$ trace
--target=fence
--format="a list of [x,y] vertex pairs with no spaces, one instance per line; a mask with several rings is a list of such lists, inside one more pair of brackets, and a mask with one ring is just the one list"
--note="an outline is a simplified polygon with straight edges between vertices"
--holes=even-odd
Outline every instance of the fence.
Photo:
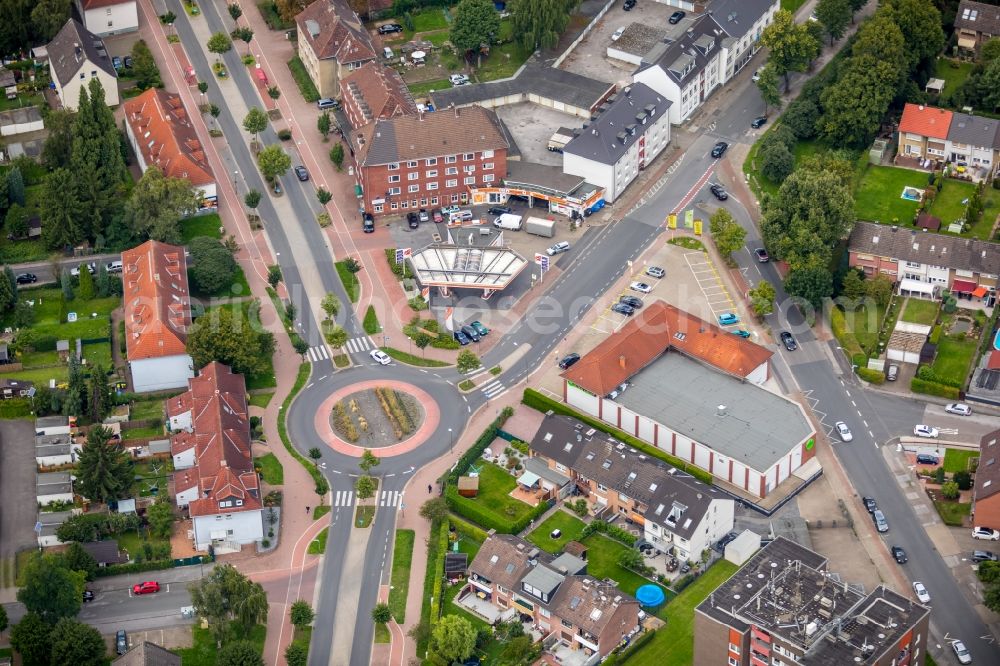
[[615,4],[616,0],[609,0],[596,16],[593,17],[581,33],[554,62],[552,66],[558,69],[564,61],[586,37],[603,16],[609,11],[611,7]]

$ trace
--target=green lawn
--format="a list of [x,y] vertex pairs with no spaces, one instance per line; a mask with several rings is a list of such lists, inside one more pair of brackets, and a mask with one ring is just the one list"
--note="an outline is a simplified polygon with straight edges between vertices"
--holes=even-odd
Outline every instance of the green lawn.
[[264,408],[266,408],[274,395],[273,391],[268,392],[261,392],[250,395],[249,401],[249,405]]
[[685,666],[693,663],[693,631],[694,609],[725,581],[737,571],[737,566],[725,560],[720,560],[665,606],[663,614],[668,624],[657,632],[653,639],[624,663],[628,666]]
[[453,87],[448,79],[440,79],[411,84],[407,84],[407,86],[414,97],[421,97],[433,91],[447,89]]
[[137,439],[156,438],[164,435],[164,428],[162,423],[157,424],[145,427],[128,429],[122,431],[122,440]]
[[978,348],[978,341],[963,334],[954,335],[942,336],[937,349],[937,355],[932,367],[935,374],[942,378],[951,380],[962,384],[967,376],[969,367]]
[[908,225],[912,220],[917,208],[917,202],[901,198],[904,186],[912,186],[922,191],[927,185],[927,174],[894,167],[868,166],[855,193],[855,213],[859,220],[874,221],[892,225],[894,219],[899,223]]
[[324,528],[310,544],[308,548],[308,554],[321,554],[325,553],[326,544],[328,535],[328,528]]
[[182,243],[186,245],[195,237],[205,236],[221,240],[222,236],[220,229],[222,225],[219,214],[213,213],[204,215],[194,216],[182,219],[179,223],[181,228]]
[[780,8],[788,11],[793,14],[804,4],[806,0],[781,0],[780,4]]
[[423,39],[429,41],[437,47],[442,47],[450,38],[450,32],[446,30],[442,30],[440,31],[425,33],[420,37]]
[[971,183],[950,179],[945,179],[941,190],[936,197],[929,208],[930,214],[939,218],[942,223],[942,229],[946,229],[948,225],[961,219],[965,215],[966,205],[962,202],[972,196],[975,188]]
[[142,543],[147,541],[154,545],[158,543],[169,543],[168,539],[163,540],[151,537],[146,533],[145,538],[141,536],[135,531],[132,531],[121,534],[119,534],[114,537],[117,541],[121,550],[127,551],[132,558],[142,550]]
[[314,508],[312,516],[314,521],[319,519],[328,514],[331,510],[330,506],[326,505],[322,505]]
[[416,12],[411,14],[414,27],[414,32],[424,32],[448,28],[448,22],[443,12],[440,8],[434,8]]
[[347,264],[343,261],[335,262],[335,267],[343,285],[352,303],[356,303],[359,297],[360,286],[355,274],[350,272],[347,268]]
[[20,93],[13,99],[8,100],[5,95],[0,98],[0,111],[6,111],[35,106],[41,107],[46,106],[44,96],[39,93],[34,94]]
[[933,326],[936,320],[939,303],[935,301],[916,298],[909,298],[901,316],[901,320],[908,322]]
[[374,518],[376,507],[369,505],[358,505],[356,508],[355,515],[354,526],[358,528],[366,528],[370,526]]
[[261,466],[261,474],[264,481],[270,485],[283,485],[283,468],[281,463],[272,452],[256,458],[256,462]]
[[[628,551],[628,547],[601,534],[596,533],[582,539],[582,543],[588,547],[587,559],[588,563],[587,573],[599,579],[609,578],[615,581],[622,590],[628,594],[634,596],[637,589],[643,585],[652,583],[649,580],[618,565],[618,560],[621,554]],[[664,588],[665,595],[670,598],[671,592]]]
[[934,78],[944,79],[945,85],[941,94],[942,98],[946,99],[962,85],[971,73],[973,67],[973,63],[965,63],[944,58],[938,58],[935,65]]
[[[533,49],[525,49],[520,40],[514,40],[501,45],[492,47],[489,56],[483,59],[482,66],[476,70],[475,76],[481,82],[510,78],[531,55]],[[508,20],[501,23],[501,34],[503,34],[505,25],[509,25]]]
[[980,452],[976,450],[967,450],[948,448],[947,447],[942,465],[946,472],[951,473],[959,471],[971,471],[969,464],[971,459],[980,457]]
[[[575,516],[565,511],[560,510],[555,512],[525,538],[547,552],[554,553],[560,552],[568,541],[578,540],[585,526],[584,522]],[[561,530],[562,534],[558,539],[552,539],[550,535],[555,528]]]
[[934,505],[943,521],[947,525],[957,527],[963,526],[963,519],[971,514],[971,503],[952,502],[944,501],[933,501]]
[[51,255],[41,242],[36,240],[28,240],[8,241],[5,233],[0,238],[0,263],[10,263],[10,264],[34,261],[40,261]]
[[405,619],[405,613],[415,534],[414,530],[401,529],[396,531],[391,574],[391,586],[388,601],[390,608],[397,623],[402,624]]
[[374,335],[382,331],[382,328],[378,320],[377,314],[373,306],[369,305],[366,311],[363,321],[363,328],[366,333],[370,335]]
[[161,399],[146,400],[136,401],[131,405],[129,418],[131,420],[164,419],[164,401]]
[[[192,648],[175,649],[176,653],[180,655],[183,666],[216,666],[218,655],[218,649],[209,629],[196,625],[192,627],[193,644]],[[249,639],[254,645],[258,654],[262,654],[266,637],[266,625],[258,625],[251,630]]]
[[984,211],[979,221],[973,225],[968,234],[975,238],[983,240],[991,240],[990,235],[994,224],[1000,212],[1000,191],[987,186],[983,194]]
[[393,359],[411,365],[425,367],[445,367],[451,364],[433,359],[429,359],[393,348],[389,347],[380,347],[380,349]]
[[246,390],[251,391],[261,389],[276,388],[276,380],[273,368],[273,358],[267,358],[267,367],[264,372],[246,376]]
[[387,644],[391,642],[391,635],[388,627],[384,624],[375,624],[374,643],[379,644]]
[[497,465],[490,463],[485,463],[480,467],[478,496],[473,499],[455,495],[456,506],[470,505],[471,509],[469,515],[474,516],[478,513],[493,514],[494,519],[502,524],[507,522],[514,523],[530,514],[535,508],[508,495],[516,486],[515,478]]

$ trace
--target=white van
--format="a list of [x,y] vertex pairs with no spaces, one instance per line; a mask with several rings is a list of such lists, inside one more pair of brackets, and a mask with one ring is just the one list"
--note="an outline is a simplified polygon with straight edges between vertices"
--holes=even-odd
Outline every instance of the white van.
[[394,59],[394,53],[390,47],[383,47],[383,57],[388,60]]
[[520,230],[522,226],[522,216],[513,214],[502,214],[494,220],[493,225],[498,228],[509,230]]

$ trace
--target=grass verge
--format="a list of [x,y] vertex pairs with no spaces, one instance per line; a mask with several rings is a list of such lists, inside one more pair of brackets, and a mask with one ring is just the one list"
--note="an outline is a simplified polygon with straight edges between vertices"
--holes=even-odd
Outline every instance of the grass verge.
[[257,407],[266,408],[273,397],[275,393],[272,391],[270,392],[264,392],[252,394],[250,395],[249,404]]
[[387,625],[380,623],[376,623],[375,626],[374,639],[374,643],[379,644],[387,644],[391,642],[391,635]]
[[324,554],[325,552],[326,544],[328,536],[328,528],[324,528],[310,544],[308,548],[308,554]]
[[260,472],[264,481],[270,485],[283,485],[283,468],[281,463],[272,452],[265,455],[257,458],[256,461],[260,466]]
[[466,379],[459,383],[458,388],[463,391],[469,391],[475,388],[475,384],[473,381]]
[[667,242],[673,245],[679,246],[691,250],[695,250],[704,252],[705,248],[703,244],[700,240],[694,238],[683,236],[672,238],[667,241]]
[[451,364],[433,359],[428,359],[411,354],[397,349],[382,346],[381,350],[394,359],[407,364],[422,367],[449,367]]
[[335,262],[335,267],[339,277],[352,303],[357,303],[360,291],[360,286],[355,274],[348,270],[347,264],[343,261]]
[[358,505],[356,509],[354,525],[359,528],[366,528],[370,526],[375,515],[376,507],[371,505]]
[[405,611],[415,535],[413,530],[400,529],[396,530],[391,575],[391,584],[388,601],[392,613],[397,623],[402,624],[405,619]]
[[321,505],[323,506],[318,506],[313,509],[313,520],[317,520],[328,514],[331,510],[329,506],[325,505]]
[[971,511],[971,503],[952,502],[942,501],[934,501],[933,503],[944,523],[949,526],[962,527],[965,518],[969,516]]
[[278,429],[281,440],[286,449],[311,475],[316,485],[315,489],[318,495],[325,496],[329,489],[329,485],[322,473],[315,465],[296,451],[288,437],[285,416],[291,403],[308,380],[312,364],[307,362],[300,364],[297,377],[292,389],[282,405],[278,420]]
[[370,335],[376,334],[382,331],[382,328],[378,320],[377,315],[373,306],[369,305],[366,311],[363,321],[363,327],[366,333]]

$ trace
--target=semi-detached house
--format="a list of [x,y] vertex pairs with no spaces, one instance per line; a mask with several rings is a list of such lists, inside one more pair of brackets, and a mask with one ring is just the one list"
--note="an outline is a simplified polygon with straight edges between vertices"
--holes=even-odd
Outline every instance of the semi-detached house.
[[73,111],[78,109],[81,89],[87,88],[89,93],[89,80],[99,79],[105,94],[105,101],[108,106],[117,106],[119,102],[117,79],[117,73],[108,54],[103,41],[75,19],[70,18],[46,47],[51,81],[63,107]]
[[959,49],[978,50],[981,45],[993,38],[1000,37],[1000,7],[993,5],[971,0],[961,0],[955,16],[954,25]]
[[322,97],[340,97],[341,81],[349,72],[358,69],[368,62],[376,60],[376,52],[367,30],[355,11],[350,6],[346,0],[316,0],[296,16],[298,54],[306,71]]
[[139,24],[136,0],[75,0],[75,4],[88,30],[98,36],[107,36],[131,32],[138,30]]
[[1000,172],[1000,122],[990,118],[955,112],[935,107],[908,103],[904,108],[899,127],[897,158],[916,160],[917,166],[938,169],[949,163],[969,169],[977,178],[988,178]]

